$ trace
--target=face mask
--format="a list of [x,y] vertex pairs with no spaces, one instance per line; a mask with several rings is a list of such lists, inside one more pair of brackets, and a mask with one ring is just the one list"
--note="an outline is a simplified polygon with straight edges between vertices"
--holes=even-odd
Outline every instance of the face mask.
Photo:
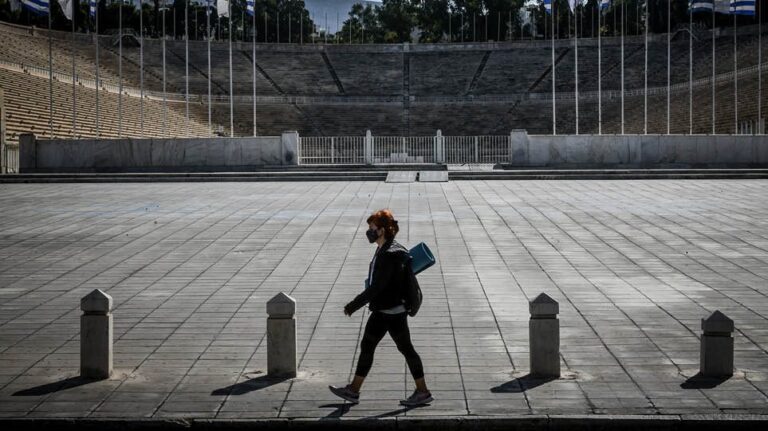
[[372,243],[376,241],[378,239],[379,235],[377,232],[378,231],[373,229],[369,229],[366,231],[366,235],[370,243]]

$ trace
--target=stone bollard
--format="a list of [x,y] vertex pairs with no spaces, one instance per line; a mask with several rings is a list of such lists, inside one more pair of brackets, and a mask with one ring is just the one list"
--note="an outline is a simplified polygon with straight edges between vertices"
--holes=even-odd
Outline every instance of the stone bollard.
[[92,379],[106,379],[111,376],[113,368],[113,320],[111,312],[113,301],[111,297],[97,288],[81,299],[81,310],[85,313],[81,316],[80,353],[81,357],[80,372],[81,377]]
[[297,373],[297,331],[295,314],[296,310],[296,300],[282,292],[267,302],[268,319],[267,324],[267,368],[269,377],[295,377]]
[[718,310],[705,319],[702,319],[701,324],[703,332],[701,339],[700,354],[700,374],[705,377],[725,377],[733,375],[734,353],[734,341],[731,335],[734,330],[734,322]]
[[559,338],[559,321],[557,317],[559,310],[559,303],[547,295],[542,293],[529,303],[530,318],[529,325],[530,357],[530,374],[535,377],[560,377]]

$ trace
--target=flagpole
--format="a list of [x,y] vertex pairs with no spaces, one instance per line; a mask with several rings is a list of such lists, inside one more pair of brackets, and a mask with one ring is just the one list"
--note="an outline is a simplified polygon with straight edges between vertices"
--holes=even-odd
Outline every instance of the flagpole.
[[49,71],[49,134],[51,139],[53,139],[53,81],[52,58],[52,18],[51,1],[53,0],[48,0],[48,38]]
[[73,105],[73,123],[72,131],[73,139],[77,137],[76,124],[77,120],[76,99],[76,65],[75,46],[76,42],[75,37],[76,25],[75,21],[76,17],[75,10],[75,2],[70,2],[72,20],[72,48],[71,46],[72,54],[72,83]]
[[163,78],[163,132],[165,137],[169,136],[168,135],[167,120],[167,114],[166,71],[166,13],[167,7],[162,9],[162,46]]
[[733,33],[734,55],[734,113],[735,125],[734,134],[738,133],[738,76],[737,63],[738,65],[737,56],[737,15],[734,9],[733,18]]
[[257,32],[256,25],[255,0],[252,0],[253,2],[252,19],[253,29],[252,58],[252,65],[253,87],[253,137],[257,136],[257,121],[256,90],[256,46],[256,36]]
[[601,65],[602,61],[601,50],[601,19],[602,13],[599,0],[598,1],[597,13],[598,17],[598,134],[601,135],[602,133],[602,96],[601,92],[602,84],[602,69]]
[[644,134],[648,135],[648,120],[647,122],[648,114],[648,101],[647,97],[648,93],[648,38],[649,16],[648,10],[649,4],[649,0],[645,0],[645,47],[644,70]]
[[761,20],[762,10],[762,5],[758,8],[760,0],[756,0],[756,12],[758,15],[758,97],[757,110],[758,114],[757,119],[757,132],[762,135],[765,131],[761,128],[762,120],[761,106],[762,98],[762,34],[761,30],[762,24]]
[[143,47],[144,43],[143,34],[143,0],[139,0],[140,30],[140,137],[143,138],[144,136],[144,80],[143,57],[144,50]]
[[693,135],[693,124],[692,95],[693,91],[692,90],[693,63],[692,42],[692,11],[690,5],[692,5],[692,0],[689,0],[689,66],[689,134]]
[[118,62],[118,91],[118,138],[122,138],[122,57],[123,59],[122,50],[122,2],[118,2],[118,7],[119,11],[118,16],[118,35],[119,39],[118,44],[119,49]]
[[232,22],[231,4],[232,0],[228,0],[228,24],[229,32],[228,30],[229,42],[229,90],[230,112],[230,136],[234,138],[234,122],[233,85],[233,79],[232,42]]
[[716,133],[716,125],[715,121],[716,115],[716,101],[715,82],[716,60],[715,50],[716,42],[715,34],[716,26],[715,1],[713,0],[712,17],[712,73],[711,88],[712,110],[711,114],[712,118],[712,134],[715,135]]
[[574,43],[575,51],[574,49],[575,57],[575,100],[575,134],[578,135],[579,133],[579,107],[578,84],[578,25],[577,21],[578,17],[576,9],[578,5],[574,3]]
[[550,7],[551,11],[552,29],[551,53],[552,69],[552,111],[553,131],[553,135],[556,135],[556,106],[555,91],[556,87],[555,83],[556,79],[555,54],[555,41],[554,36],[555,22],[554,18],[555,12],[555,4],[554,0],[551,0]]
[[667,119],[667,129],[666,134],[669,135],[671,126],[670,121],[670,105],[671,69],[671,0],[667,0],[668,6],[668,17],[667,24],[668,22],[667,33],[668,44],[667,55],[667,105],[666,109]]
[[186,130],[187,136],[191,136],[190,133],[190,123],[189,100],[189,32],[188,19],[189,15],[188,10],[189,0],[185,0],[185,15],[184,19],[185,31],[185,100],[186,122]]
[[621,134],[624,135],[625,133],[625,102],[624,98],[625,86],[625,46],[624,42],[625,24],[625,3],[626,2],[622,1],[621,28]]
[[95,100],[96,105],[95,108],[96,134],[97,138],[100,137],[99,110],[99,89],[100,85],[99,78],[99,42],[98,35],[99,7],[98,0],[93,0],[95,4],[95,45],[96,51],[95,74],[96,87]]
[[210,3],[212,0],[207,0],[206,20],[207,30],[206,34],[207,38],[207,67],[208,101],[208,124],[209,136],[213,137],[212,120],[212,107],[211,80],[211,35],[210,16],[211,10]]

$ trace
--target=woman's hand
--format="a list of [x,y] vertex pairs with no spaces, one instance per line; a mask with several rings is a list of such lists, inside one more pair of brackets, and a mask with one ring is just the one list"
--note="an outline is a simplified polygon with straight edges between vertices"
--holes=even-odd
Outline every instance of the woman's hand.
[[352,310],[351,305],[352,304],[348,304],[344,306],[344,310],[343,310],[345,315],[350,316],[352,315],[354,311]]

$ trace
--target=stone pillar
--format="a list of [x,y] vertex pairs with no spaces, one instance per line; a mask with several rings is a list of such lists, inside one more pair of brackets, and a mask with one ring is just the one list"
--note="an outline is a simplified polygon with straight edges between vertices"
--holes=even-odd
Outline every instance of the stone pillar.
[[700,354],[700,375],[707,377],[725,377],[733,375],[734,353],[734,341],[731,335],[734,330],[734,322],[718,310],[705,319],[702,319],[701,324],[703,332],[701,339]]
[[299,134],[295,131],[287,131],[282,133],[281,138],[281,165],[297,165],[299,164],[298,160],[300,151],[299,144]]
[[441,164],[445,164],[444,148],[442,132],[438,128],[434,142],[435,150],[435,163]]
[[24,173],[33,172],[37,166],[36,159],[37,161],[37,154],[36,139],[34,134],[30,133],[23,133],[19,135],[19,173]]
[[527,131],[524,129],[515,129],[510,132],[510,137],[508,155],[509,157],[508,162],[514,166],[530,166],[529,149],[529,143]]
[[530,374],[535,377],[560,377],[559,339],[559,321],[557,317],[559,310],[559,303],[547,295],[542,293],[529,303],[530,318],[529,325],[530,355]]
[[295,377],[297,372],[297,332],[295,312],[297,307],[295,299],[281,292],[267,302],[268,321],[267,326],[267,360],[268,376],[273,377]]
[[111,376],[113,369],[113,320],[111,312],[113,301],[111,297],[97,288],[81,299],[81,310],[85,313],[81,316],[80,353],[81,358],[80,369],[80,377],[94,379],[106,379]]
[[371,131],[367,129],[364,142],[364,151],[365,163],[369,165],[373,164],[373,148]]

